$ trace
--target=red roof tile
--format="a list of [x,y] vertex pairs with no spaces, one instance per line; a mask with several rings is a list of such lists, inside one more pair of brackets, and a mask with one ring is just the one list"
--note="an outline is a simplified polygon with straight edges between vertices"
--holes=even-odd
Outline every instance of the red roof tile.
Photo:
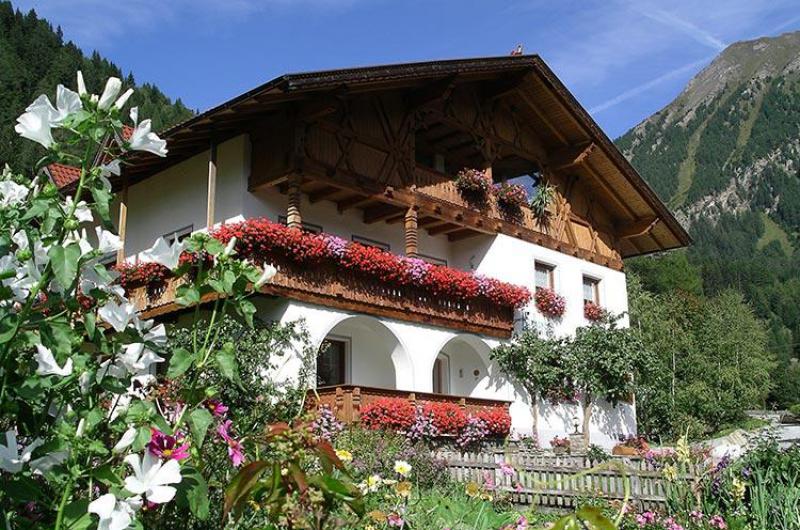
[[65,165],[58,163],[53,163],[47,166],[47,170],[52,178],[54,184],[60,189],[70,185],[78,180],[80,175],[80,169],[75,167]]

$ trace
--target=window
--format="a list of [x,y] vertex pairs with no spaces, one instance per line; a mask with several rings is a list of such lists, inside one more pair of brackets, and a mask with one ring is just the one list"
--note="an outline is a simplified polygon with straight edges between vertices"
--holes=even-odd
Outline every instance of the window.
[[356,235],[352,235],[352,241],[361,244],[365,246],[377,248],[387,251],[390,251],[391,247],[388,243],[386,243],[364,237]]
[[591,302],[599,305],[599,280],[587,276],[583,276],[583,294],[584,302]]
[[346,368],[348,344],[346,340],[326,339],[323,342],[317,357],[317,387],[345,384],[346,380]]
[[543,289],[554,289],[554,267],[543,263],[535,263],[535,286],[536,290]]
[[[323,231],[323,227],[320,225],[304,222],[302,222],[301,225],[303,231],[315,234],[319,234]],[[281,224],[286,225],[288,224],[288,220],[287,216],[283,215],[278,215],[278,222]]]
[[418,258],[430,264],[435,265],[447,266],[447,260],[423,254],[417,254]]
[[167,233],[162,236],[167,242],[167,243],[171,245],[175,242],[180,242],[192,235],[193,229],[193,225],[189,225],[178,229],[171,231]]

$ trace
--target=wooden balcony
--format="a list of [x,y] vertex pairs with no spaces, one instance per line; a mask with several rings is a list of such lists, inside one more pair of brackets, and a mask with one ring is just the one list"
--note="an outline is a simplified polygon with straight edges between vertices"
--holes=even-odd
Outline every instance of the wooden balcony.
[[324,387],[309,390],[307,404],[308,408],[316,408],[320,406],[328,406],[340,421],[347,423],[359,422],[361,408],[381,398],[401,398],[408,399],[416,404],[423,405],[427,403],[446,402],[458,403],[466,413],[472,413],[486,409],[502,409],[508,413],[510,402],[506,401],[429,393],[415,392],[355,385],[340,385]]
[[[427,292],[412,286],[391,286],[364,279],[343,269],[332,266],[302,267],[288,262],[274,264],[279,271],[272,281],[260,290],[264,294],[280,296],[317,305],[353,312],[442,327],[502,338],[509,338],[513,330],[514,312],[512,308],[499,306],[483,300],[466,300],[432,295]],[[163,288],[155,291],[142,287],[134,288],[128,295],[139,310],[148,318],[182,309],[175,302],[175,294],[178,282],[170,280]]]

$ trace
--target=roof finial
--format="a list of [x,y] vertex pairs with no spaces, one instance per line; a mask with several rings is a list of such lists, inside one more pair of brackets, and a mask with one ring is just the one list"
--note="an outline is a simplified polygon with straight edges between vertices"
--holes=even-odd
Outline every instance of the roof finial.
[[523,55],[523,46],[522,44],[518,44],[515,49],[512,50],[510,54],[512,56],[516,56]]

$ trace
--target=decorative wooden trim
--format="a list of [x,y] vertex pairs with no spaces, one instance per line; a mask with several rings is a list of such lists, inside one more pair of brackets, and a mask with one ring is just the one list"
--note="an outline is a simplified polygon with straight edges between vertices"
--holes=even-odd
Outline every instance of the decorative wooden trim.
[[404,219],[404,236],[405,252],[406,256],[414,258],[418,257],[418,221],[417,210],[413,207],[409,207],[406,211]]
[[301,194],[300,189],[301,179],[300,175],[294,173],[289,177],[288,184],[288,196],[287,219],[287,227],[301,229],[302,227],[301,204]]

